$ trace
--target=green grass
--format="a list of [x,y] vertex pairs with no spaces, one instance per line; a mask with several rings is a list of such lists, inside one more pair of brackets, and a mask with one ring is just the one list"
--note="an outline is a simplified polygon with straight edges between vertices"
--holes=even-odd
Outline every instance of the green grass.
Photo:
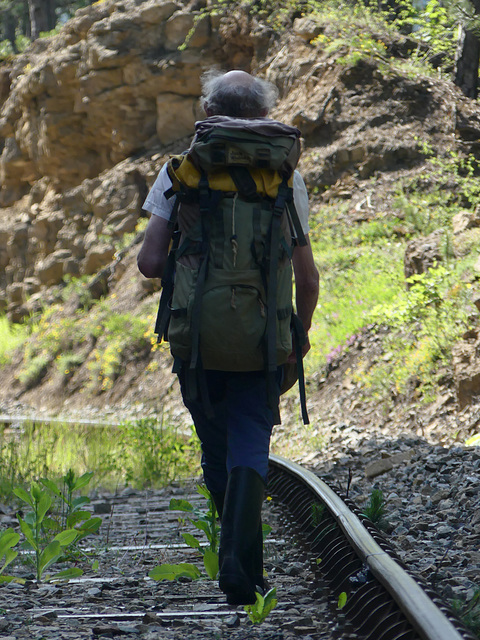
[[19,324],[12,325],[4,315],[0,319],[0,366],[8,363],[11,357],[11,353],[24,342],[28,332],[28,328],[24,325],[17,325]]
[[324,365],[332,357],[339,353],[369,321],[371,308],[379,303],[388,304],[398,295],[403,286],[403,245],[390,237],[389,225],[381,221],[373,221],[372,226],[362,225],[355,229],[327,213],[336,209],[334,204],[331,208],[323,207],[321,215],[313,220],[310,234],[316,262],[320,275],[320,291],[310,336],[312,349],[306,361],[307,372],[311,372]]
[[199,461],[199,446],[196,436],[187,431],[181,431],[152,418],[123,423],[117,427],[107,427],[56,423],[46,424],[25,424],[21,432],[5,429],[0,430],[0,501],[9,500],[14,486],[28,485],[42,477],[53,479],[62,477],[70,468],[77,476],[89,471],[95,472],[92,485],[111,490],[129,485],[136,488],[164,486],[173,480],[191,477],[200,472]]

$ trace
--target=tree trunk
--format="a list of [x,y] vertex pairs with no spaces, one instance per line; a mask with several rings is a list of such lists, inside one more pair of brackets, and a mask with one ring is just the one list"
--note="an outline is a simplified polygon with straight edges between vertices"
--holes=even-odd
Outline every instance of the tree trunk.
[[4,24],[4,32],[5,38],[10,42],[14,54],[18,54],[18,50],[16,44],[16,22],[15,18],[11,12],[7,10],[3,16]]
[[36,40],[39,36],[41,32],[48,30],[49,20],[49,0],[28,0],[30,24],[31,36],[31,40]]
[[456,59],[455,78],[455,83],[467,97],[476,99],[478,95],[478,74],[480,58],[480,39],[474,34],[460,26],[460,33]]
[[[455,62],[455,83],[467,97],[474,99],[478,97],[478,80],[480,57],[480,40],[478,36],[471,31],[466,30],[463,26],[459,26],[459,37]],[[470,0],[474,8],[476,15],[480,15],[480,0]]]

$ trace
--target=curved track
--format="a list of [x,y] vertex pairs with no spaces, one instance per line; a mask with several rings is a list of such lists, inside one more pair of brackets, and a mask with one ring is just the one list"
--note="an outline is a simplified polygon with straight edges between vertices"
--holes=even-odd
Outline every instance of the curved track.
[[270,490],[287,505],[309,541],[309,548],[319,553],[321,557],[320,567],[336,594],[345,593],[347,597],[345,612],[354,629],[361,637],[376,640],[460,640],[474,637],[435,594],[430,593],[415,580],[394,556],[394,552],[378,532],[370,526],[368,531],[366,518],[362,518],[326,484],[311,472],[301,466],[277,456],[271,456]]
[[[264,623],[253,627],[248,622],[243,608],[233,609],[227,606],[214,581],[154,582],[146,577],[152,567],[160,563],[192,562],[202,566],[199,552],[184,545],[180,534],[189,529],[178,521],[180,514],[169,510],[170,497],[185,498],[201,506],[199,496],[182,486],[156,491],[125,491],[119,495],[101,495],[91,502],[94,511],[104,519],[100,539],[89,538],[83,552],[85,577],[60,585],[39,585],[30,579],[23,585],[0,585],[0,636],[14,640],[31,637],[80,640],[121,635],[149,640],[155,638],[174,639],[188,637],[192,640],[215,637],[239,640],[264,640],[303,637],[318,640],[348,639],[385,640],[475,640],[426,584],[419,584],[397,558],[385,539],[347,500],[343,500],[309,470],[277,456],[271,456],[268,491],[274,500],[265,507],[265,520],[274,528],[266,544],[266,564],[269,580],[277,587],[279,603]],[[346,605],[339,611],[337,605],[340,594],[346,595]],[[28,577],[29,568],[26,564],[19,572]],[[91,571],[95,558],[99,563],[98,572]]]

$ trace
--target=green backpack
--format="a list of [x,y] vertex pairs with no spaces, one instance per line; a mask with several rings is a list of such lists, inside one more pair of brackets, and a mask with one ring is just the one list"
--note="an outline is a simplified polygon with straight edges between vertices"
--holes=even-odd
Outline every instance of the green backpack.
[[[174,361],[187,363],[192,397],[202,393],[201,372],[206,369],[226,371],[266,371],[270,403],[276,422],[280,422],[275,390],[277,367],[285,364],[292,349],[292,331],[295,337],[304,423],[308,421],[305,406],[301,349],[305,337],[292,306],[292,255],[295,244],[305,245],[306,241],[293,202],[293,173],[300,154],[299,130],[269,119],[236,119],[223,116],[214,116],[196,124],[196,135],[188,153],[170,159],[167,169],[173,186],[165,195],[176,199],[170,223],[174,228],[172,245],[162,283],[163,287],[156,327],[159,338],[168,340]],[[209,398],[202,398],[207,408]]]

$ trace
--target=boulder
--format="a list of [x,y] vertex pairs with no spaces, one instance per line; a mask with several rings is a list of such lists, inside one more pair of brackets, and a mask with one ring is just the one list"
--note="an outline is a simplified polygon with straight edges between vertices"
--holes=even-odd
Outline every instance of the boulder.
[[474,211],[468,210],[464,210],[456,214],[452,219],[452,226],[454,234],[456,235],[466,230],[471,228],[480,226],[480,208],[477,207]]
[[35,269],[36,276],[41,283],[48,286],[58,284],[62,281],[64,273],[64,261],[71,259],[71,252],[63,249],[54,252],[38,263]]
[[91,246],[86,255],[81,268],[81,273],[88,275],[94,274],[111,261],[115,253],[115,249],[113,246],[99,243]]
[[458,408],[461,410],[479,400],[480,396],[480,356],[480,341],[477,331],[470,335],[470,339],[461,341],[454,346],[452,363],[453,367]]
[[428,236],[413,240],[409,242],[406,248],[404,258],[404,269],[405,277],[408,278],[414,275],[424,273],[436,264],[442,262],[443,258],[441,250],[441,245],[444,235],[442,231],[436,231]]
[[169,51],[174,51],[183,45],[193,48],[199,48],[207,45],[209,38],[210,21],[207,15],[201,17],[198,13],[182,11],[176,13],[166,22],[165,29],[165,48]]
[[16,282],[7,286],[6,291],[6,296],[7,300],[10,305],[16,305],[21,304],[24,300],[24,290],[23,283]]
[[198,117],[200,111],[197,98],[185,98],[172,93],[168,93],[157,96],[157,120],[156,129],[158,137],[161,143],[167,144],[190,135],[194,128],[194,124]]
[[308,17],[303,17],[301,18],[295,18],[293,25],[293,32],[307,42],[309,42],[314,39],[323,32],[324,28],[316,21]]

